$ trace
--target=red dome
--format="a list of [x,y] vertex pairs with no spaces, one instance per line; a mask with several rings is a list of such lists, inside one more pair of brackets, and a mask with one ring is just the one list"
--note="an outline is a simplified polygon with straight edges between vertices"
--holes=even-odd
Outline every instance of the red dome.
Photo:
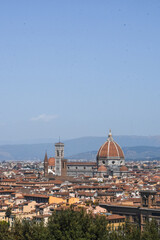
[[110,131],[108,139],[100,148],[97,154],[97,158],[99,159],[100,158],[111,158],[109,157],[114,158],[112,157],[120,158],[124,158],[124,154],[120,146],[113,140],[111,132]]
[[50,166],[55,166],[55,159],[56,158],[52,157],[50,159],[49,157],[48,164]]
[[122,166],[121,168],[120,166],[120,171],[124,172],[129,170],[128,169],[126,166]]
[[107,172],[107,168],[103,165],[102,165],[98,168],[98,172]]

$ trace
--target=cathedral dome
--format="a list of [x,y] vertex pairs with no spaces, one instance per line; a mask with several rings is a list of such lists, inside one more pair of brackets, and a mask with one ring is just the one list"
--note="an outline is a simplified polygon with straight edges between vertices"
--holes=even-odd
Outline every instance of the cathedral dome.
[[107,172],[107,168],[103,165],[102,165],[98,168],[98,172]]
[[123,166],[120,167],[120,171],[123,172],[129,171],[128,170],[128,168],[127,167],[123,165]]
[[55,166],[55,159],[56,158],[52,157],[50,159],[49,157],[48,164],[50,166]]
[[110,158],[122,159],[123,158],[124,160],[124,154],[120,146],[113,140],[112,136],[111,131],[110,131],[107,141],[101,146],[97,154],[97,160],[101,158],[109,159]]

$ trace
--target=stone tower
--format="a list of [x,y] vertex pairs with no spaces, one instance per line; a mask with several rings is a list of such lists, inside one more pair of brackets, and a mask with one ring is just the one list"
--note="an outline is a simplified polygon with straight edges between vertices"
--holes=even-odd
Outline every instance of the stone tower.
[[140,191],[141,199],[141,207],[151,208],[151,207],[156,205],[156,191],[154,190],[142,190]]
[[47,177],[48,177],[48,161],[47,152],[45,153],[44,164],[44,176]]
[[60,176],[61,176],[62,163],[62,159],[64,159],[64,144],[60,142],[58,143],[56,143],[55,146],[55,175]]

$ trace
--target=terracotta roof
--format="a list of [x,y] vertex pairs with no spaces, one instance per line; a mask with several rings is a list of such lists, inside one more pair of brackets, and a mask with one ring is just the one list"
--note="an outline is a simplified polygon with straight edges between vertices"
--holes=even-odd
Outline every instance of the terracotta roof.
[[121,166],[120,169],[120,171],[125,171],[123,172],[128,171],[128,168],[125,166]]
[[120,219],[125,219],[125,216],[121,216],[116,214],[114,214],[107,216],[108,221],[109,220]]
[[98,168],[98,172],[107,172],[107,168],[103,165],[102,165]]
[[0,190],[0,194],[7,193],[15,193],[15,190]]
[[52,196],[69,196],[69,192],[56,192],[52,194],[54,195]]
[[102,185],[104,186],[100,185],[95,186],[83,185],[77,185],[79,186],[74,186],[73,189],[75,190],[79,189],[88,190],[97,190],[101,189],[108,190],[110,187],[110,185]]
[[23,194],[24,197],[30,197],[43,198],[48,198],[50,197],[45,195],[39,194]]
[[80,196],[93,197],[95,194],[95,192],[84,192],[80,191],[79,193],[78,191],[78,196]]
[[16,179],[2,179],[1,182],[16,182]]
[[52,157],[50,159],[49,157],[48,164],[50,166],[55,166],[55,159],[56,158]]
[[27,180],[33,179],[37,179],[37,177],[35,176],[25,176],[24,178]]
[[152,177],[154,178],[152,179],[155,179],[160,180],[160,176],[156,175]]

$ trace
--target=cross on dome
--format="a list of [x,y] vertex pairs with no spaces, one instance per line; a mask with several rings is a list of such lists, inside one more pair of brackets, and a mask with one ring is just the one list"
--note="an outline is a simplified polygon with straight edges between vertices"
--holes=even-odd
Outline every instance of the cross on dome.
[[108,140],[113,141],[111,130],[111,128],[109,131]]

